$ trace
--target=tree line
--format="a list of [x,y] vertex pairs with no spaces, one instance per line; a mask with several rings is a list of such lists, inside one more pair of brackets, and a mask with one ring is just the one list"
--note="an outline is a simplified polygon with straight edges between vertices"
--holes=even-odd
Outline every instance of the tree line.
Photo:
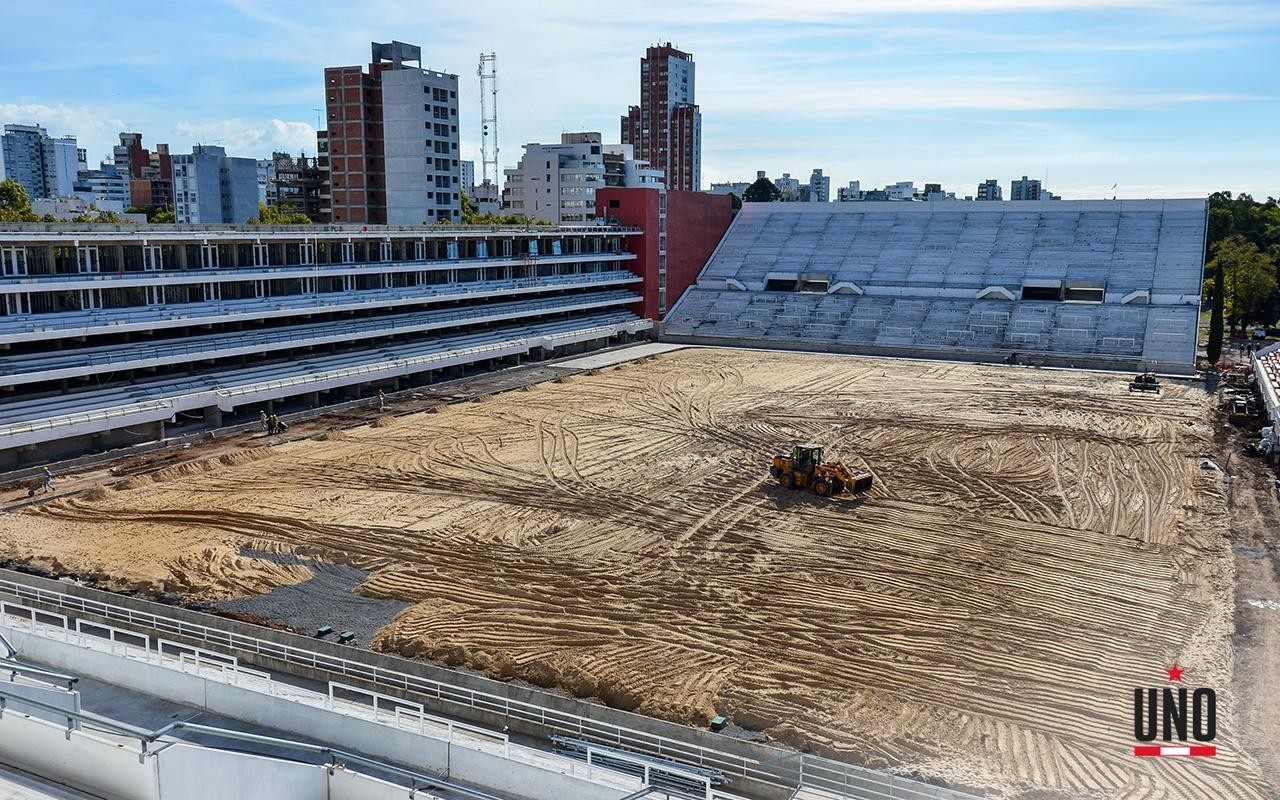
[[1233,333],[1242,333],[1250,324],[1276,325],[1278,303],[1276,269],[1280,259],[1280,201],[1271,196],[1264,202],[1255,201],[1247,192],[1236,195],[1226,191],[1210,194],[1203,304],[1211,311],[1207,355],[1211,362],[1219,360],[1226,328]]

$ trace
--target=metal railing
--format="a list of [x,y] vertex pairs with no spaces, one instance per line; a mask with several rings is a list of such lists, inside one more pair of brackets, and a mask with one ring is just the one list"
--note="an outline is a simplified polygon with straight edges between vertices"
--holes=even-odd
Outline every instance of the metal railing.
[[[15,628],[25,633],[169,669],[339,714],[495,755],[535,768],[550,769],[612,788],[631,789],[633,776],[599,764],[583,764],[575,759],[512,743],[507,733],[428,713],[420,703],[358,687],[329,681],[327,693],[275,679],[268,673],[242,666],[236,658],[205,649],[126,630],[98,622],[77,618],[72,625],[64,615],[60,625],[41,620],[33,609],[7,602],[0,611],[0,626],[5,616],[15,617],[26,623]],[[13,673],[66,682],[71,690],[78,678],[14,662]],[[0,658],[0,671],[8,671],[10,663]]]
[[[392,372],[402,374],[434,368],[432,364],[447,366],[526,352],[541,343],[567,337],[602,338],[623,329],[634,330],[650,327],[650,322],[625,313],[609,323],[576,328],[574,319],[552,327],[525,326],[484,334],[486,338],[500,337],[504,333],[513,334],[511,338],[497,343],[480,345],[460,345],[474,336],[421,344],[439,344],[446,348],[419,355],[406,355],[350,367],[334,367],[290,378],[256,382],[233,387],[223,387],[211,384],[216,375],[193,379],[210,382],[194,391],[178,391],[163,400],[145,401],[87,411],[66,413],[40,419],[0,424],[0,438],[66,428],[80,424],[97,423],[102,431],[101,423],[124,417],[134,418],[129,424],[144,424],[165,419],[177,412],[215,406],[231,410],[237,397],[316,385],[324,382]],[[599,317],[583,317],[581,321],[599,322]],[[355,352],[346,358],[359,357],[363,352]]]
[[56,289],[65,283],[89,282],[97,289],[114,282],[138,281],[148,285],[167,285],[218,282],[289,277],[304,277],[460,270],[500,267],[587,262],[615,262],[634,260],[637,256],[628,252],[600,252],[596,253],[521,255],[495,257],[391,261],[320,263],[303,263],[291,265],[258,265],[184,269],[177,268],[157,270],[39,274],[7,275],[0,277],[0,288],[15,287],[25,291]]
[[757,759],[563,711],[493,693],[315,651],[153,613],[20,583],[0,577],[0,593],[70,611],[91,614],[158,632],[189,638],[239,657],[249,654],[308,669],[365,681],[385,691],[406,692],[479,712],[491,713],[536,724],[548,732],[614,746],[781,787],[796,788],[805,785],[855,798],[909,800],[977,800],[976,796],[821,757],[771,747],[769,759]]
[[190,303],[168,303],[150,306],[26,315],[22,318],[0,320],[0,335],[63,330],[80,334],[92,328],[167,321],[183,321],[193,325],[202,320],[230,317],[258,318],[258,314],[294,311],[300,316],[322,308],[325,312],[368,307],[389,307],[397,302],[405,304],[425,304],[430,301],[483,296],[507,291],[544,290],[640,282],[643,278],[625,270],[603,270],[573,274],[506,280],[429,284],[401,287],[280,295],[234,300],[201,301]]
[[[259,239],[307,239],[330,238],[320,234],[336,234],[359,239],[386,238],[387,233],[411,233],[422,239],[449,239],[476,233],[502,233],[545,236],[578,236],[592,234],[641,234],[642,229],[634,226],[608,225],[558,226],[532,224],[524,225],[463,225],[459,224],[410,226],[404,225],[328,224],[296,225],[182,224],[90,224],[33,222],[29,223],[0,223],[0,234],[35,233],[58,234],[57,239],[72,239],[82,240],[107,239],[118,242],[121,233],[133,234],[140,238],[167,241],[177,239],[226,239],[243,242]],[[201,234],[197,236],[177,236],[184,233]]]
[[292,326],[280,330],[259,333],[215,335],[201,342],[201,337],[192,337],[172,343],[155,343],[139,346],[122,346],[116,352],[94,353],[66,353],[68,366],[52,366],[49,362],[57,354],[45,353],[23,358],[27,362],[22,369],[7,373],[14,376],[55,372],[127,364],[151,364],[188,355],[200,360],[223,357],[222,351],[255,352],[377,337],[386,337],[491,321],[502,321],[546,314],[637,303],[641,298],[625,290],[558,297],[550,299],[492,303],[459,310],[431,311],[360,322],[324,323],[307,326]]

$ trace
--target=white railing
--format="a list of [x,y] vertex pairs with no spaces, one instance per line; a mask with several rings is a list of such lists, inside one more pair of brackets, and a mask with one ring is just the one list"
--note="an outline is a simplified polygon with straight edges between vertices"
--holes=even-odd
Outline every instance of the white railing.
[[[521,319],[527,317],[631,304],[640,298],[624,290],[618,293],[609,291],[544,300],[492,303],[462,310],[421,312],[368,322],[324,323],[255,334],[216,335],[201,343],[198,337],[170,344],[155,343],[144,346],[123,345],[115,352],[77,354],[73,351],[62,354],[43,353],[38,357],[25,357],[26,364],[9,375],[34,376],[43,381],[71,373],[99,367],[117,369],[146,366],[180,360],[221,358],[243,352],[255,353],[284,348],[310,346],[400,335],[480,323]],[[66,365],[50,363],[59,355],[66,359]]]
[[[0,593],[74,612],[91,614],[154,631],[188,638],[235,653],[273,659],[302,668],[356,678],[386,690],[410,693],[479,712],[492,713],[534,723],[546,730],[722,773],[729,777],[742,777],[793,789],[803,784],[851,798],[910,800],[977,800],[976,796],[833,760],[771,747],[775,755],[763,760],[712,748],[507,697],[443,681],[213,627],[16,582],[0,576]],[[290,695],[307,691],[288,685]]]
[[[51,618],[55,616],[17,603],[5,603],[0,614],[0,627],[7,626],[55,640],[170,669],[319,708],[472,749],[497,754],[510,759],[624,789],[633,788],[631,776],[592,764],[583,765],[577,760],[546,751],[511,746],[508,734],[427,713],[421,703],[347,684],[329,681],[326,694],[274,679],[269,673],[240,666],[235,657],[165,639],[151,637],[109,625],[80,619],[68,627],[32,622],[37,616]],[[369,702],[342,699],[341,693],[366,698]]]
[[280,278],[441,271],[586,262],[619,262],[636,259],[629,251],[573,254],[430,260],[230,267],[101,273],[84,272],[41,275],[6,276],[0,279],[0,292],[54,290],[63,289],[70,284],[87,283],[99,288],[131,282],[148,285],[168,285]]

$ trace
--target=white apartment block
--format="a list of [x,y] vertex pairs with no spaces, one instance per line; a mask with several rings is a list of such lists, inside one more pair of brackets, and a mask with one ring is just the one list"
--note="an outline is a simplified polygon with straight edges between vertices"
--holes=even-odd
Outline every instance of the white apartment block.
[[863,193],[861,189],[860,181],[849,181],[848,186],[838,188],[837,193],[837,202],[853,202],[863,200]]
[[784,202],[797,202],[800,198],[800,183],[799,179],[791,177],[790,173],[783,173],[781,178],[775,179],[774,183],[780,194],[778,200]]
[[567,225],[588,225],[596,223],[595,194],[597,188],[609,186],[662,188],[663,173],[634,158],[632,144],[603,144],[599,132],[563,133],[559,145],[532,143],[524,145],[524,155],[516,169],[504,169],[503,210],[539,221]]
[[461,193],[463,189],[459,155],[458,78],[456,74],[403,66],[383,72],[381,77],[387,220],[388,225],[422,225],[443,220],[457,222],[461,221]]
[[830,202],[830,177],[823,174],[823,170],[819,168],[815,168],[812,172],[809,181],[809,201],[825,203]]
[[195,145],[191,154],[176,154],[172,156],[176,222],[180,224],[242,224],[258,214],[258,164],[255,159],[228,157],[221,146]]
[[884,190],[889,200],[902,201],[910,201],[915,199],[916,190],[913,181],[900,181],[893,184],[885,185]]
[[75,180],[80,166],[77,143],[74,137],[51,138],[41,126],[6,124],[0,140],[0,179],[13,179],[24,187],[31,199],[50,199],[69,196],[73,193]]

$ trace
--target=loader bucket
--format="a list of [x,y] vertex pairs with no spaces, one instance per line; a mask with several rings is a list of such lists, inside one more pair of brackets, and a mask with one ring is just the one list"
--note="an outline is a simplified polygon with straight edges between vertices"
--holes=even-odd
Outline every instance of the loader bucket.
[[848,482],[847,486],[849,491],[854,494],[858,494],[867,492],[872,488],[873,478],[871,474],[867,473],[855,474],[852,481]]

